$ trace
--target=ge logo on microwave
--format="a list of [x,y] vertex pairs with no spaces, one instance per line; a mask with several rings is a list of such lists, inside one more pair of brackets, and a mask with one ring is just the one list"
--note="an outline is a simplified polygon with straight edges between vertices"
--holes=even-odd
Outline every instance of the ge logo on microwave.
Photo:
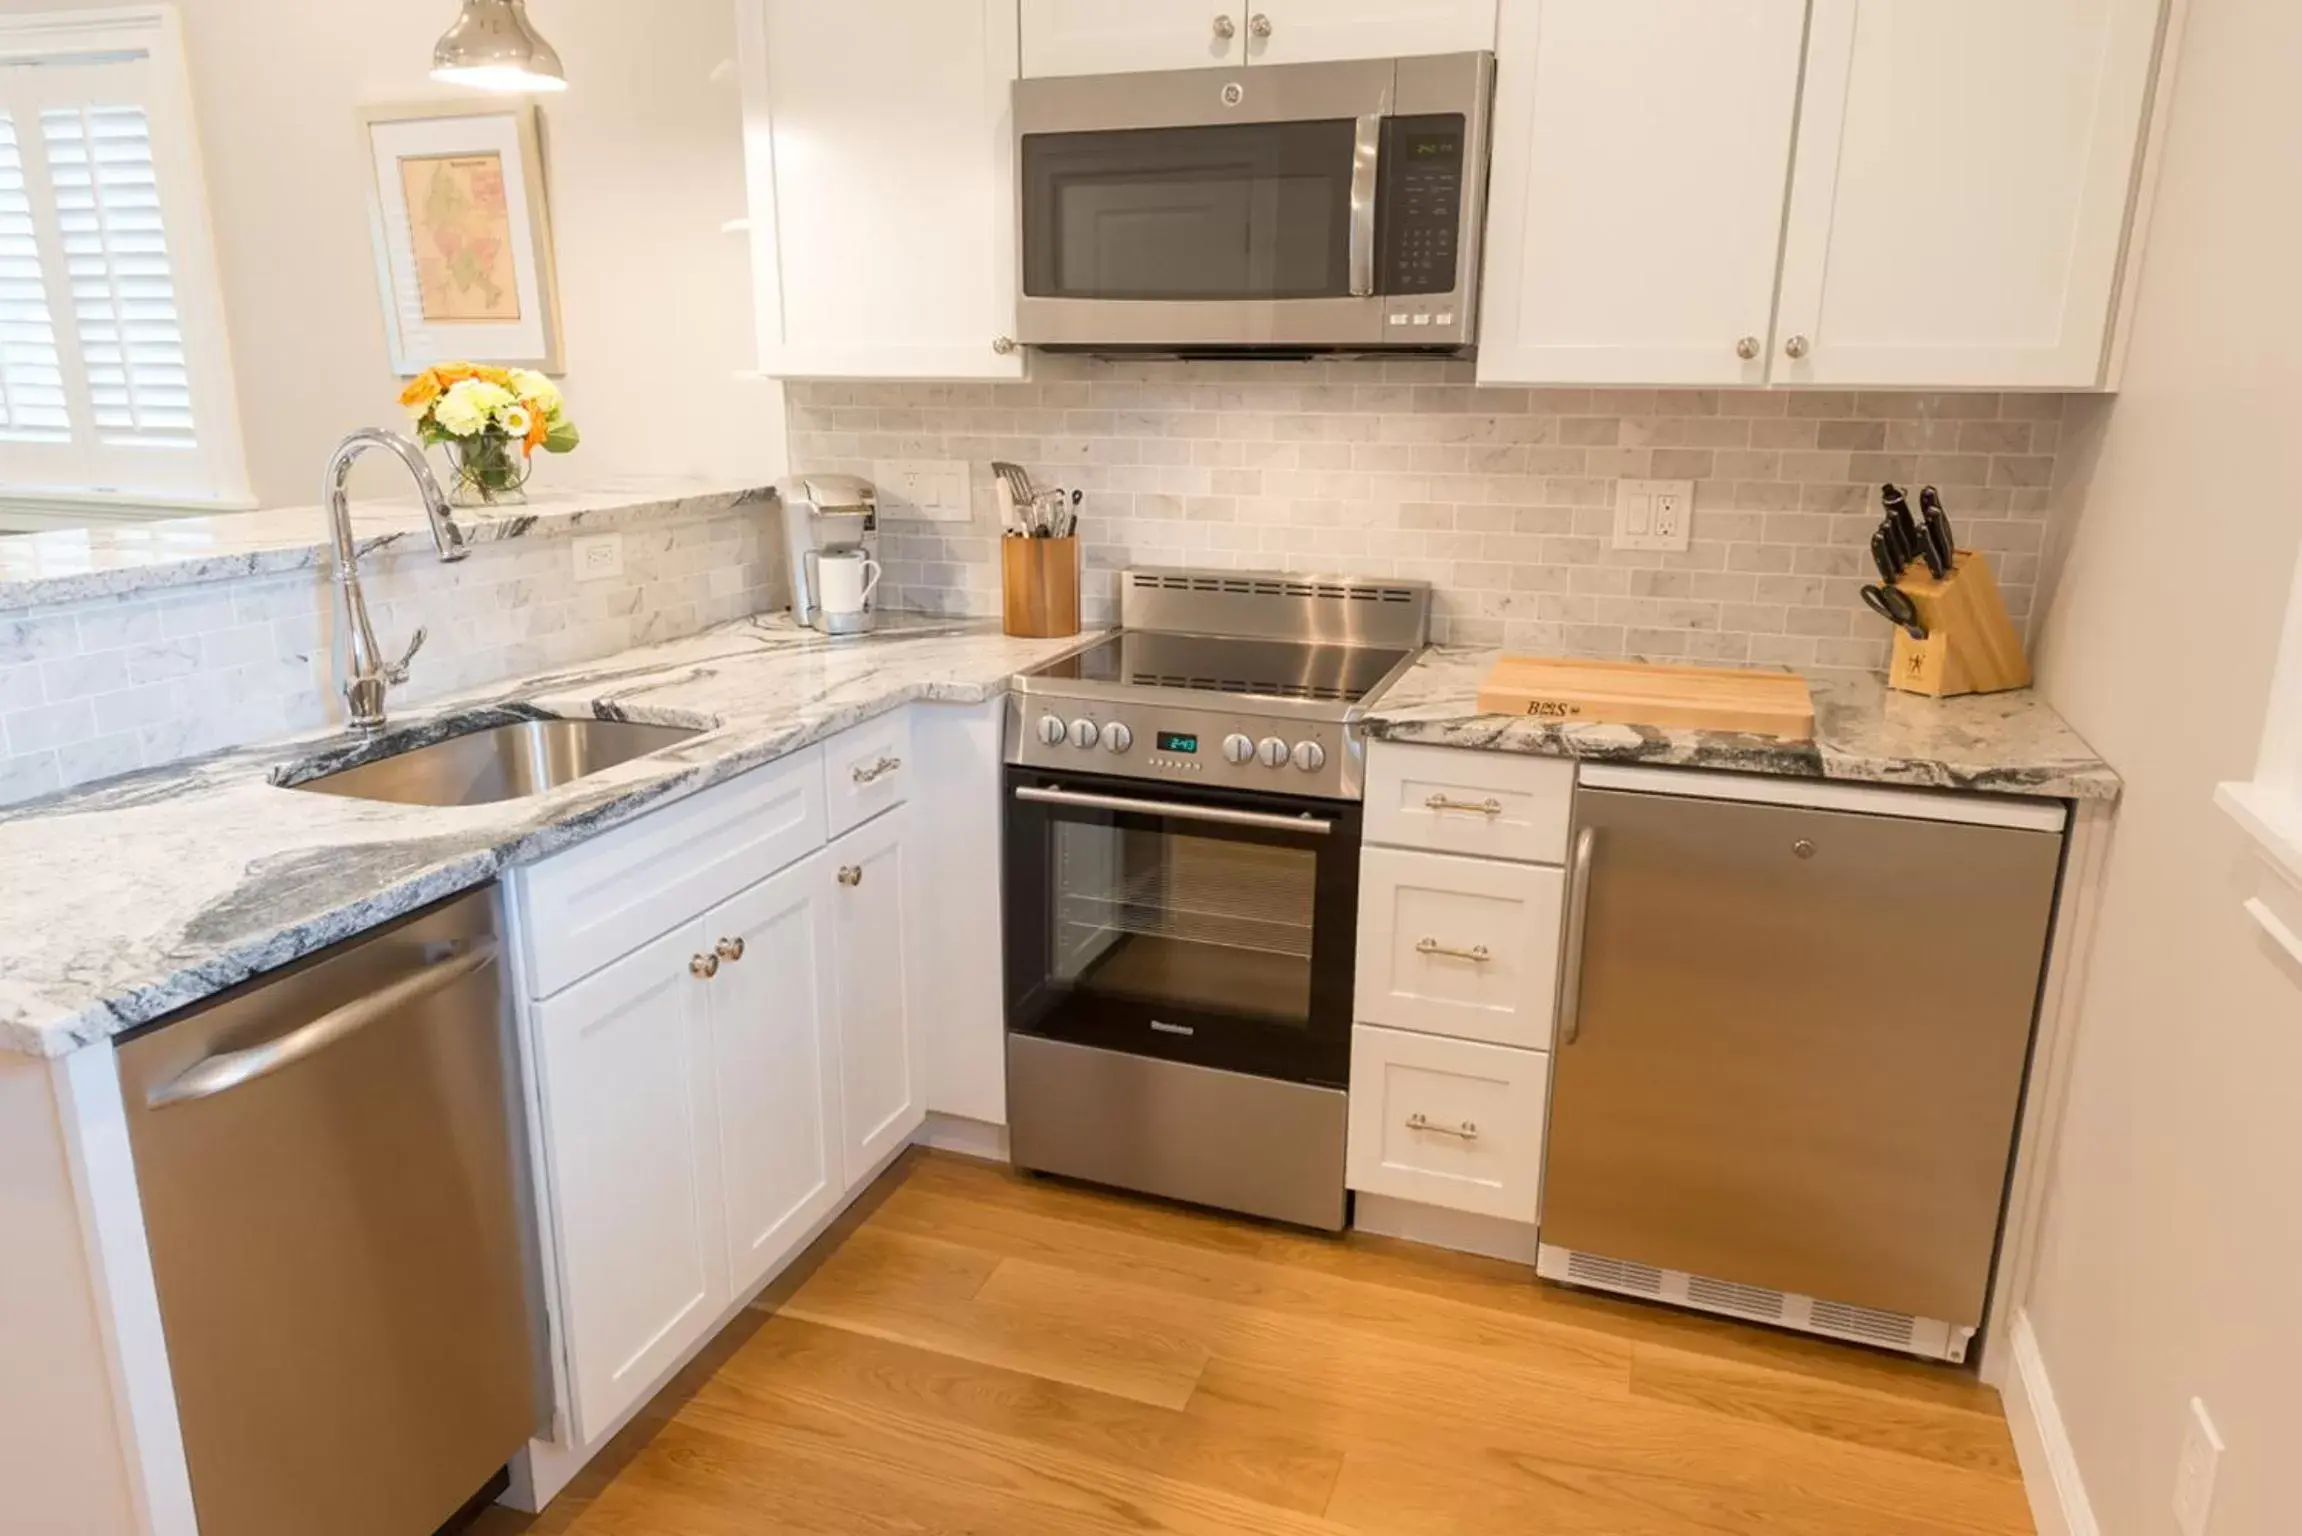
[[1224,84],[1220,92],[1220,100],[1226,107],[1238,107],[1244,99],[1244,87],[1236,81]]

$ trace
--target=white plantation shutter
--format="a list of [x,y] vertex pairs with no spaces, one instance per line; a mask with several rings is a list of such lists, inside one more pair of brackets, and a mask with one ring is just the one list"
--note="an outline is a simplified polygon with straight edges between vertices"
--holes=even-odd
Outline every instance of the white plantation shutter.
[[245,504],[244,466],[189,99],[173,10],[149,5],[130,12],[0,19],[0,497],[92,496],[131,502]]

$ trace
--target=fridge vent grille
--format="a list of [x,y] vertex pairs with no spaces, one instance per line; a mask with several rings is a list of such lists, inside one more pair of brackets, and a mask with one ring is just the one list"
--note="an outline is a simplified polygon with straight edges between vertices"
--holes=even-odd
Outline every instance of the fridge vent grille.
[[1916,1319],[1911,1316],[1828,1301],[1815,1301],[1810,1310],[1810,1324],[1817,1330],[1853,1339],[1901,1348],[1907,1347],[1912,1339]]
[[1715,1310],[1738,1314],[1769,1322],[1779,1322],[1785,1310],[1786,1296],[1779,1291],[1701,1276],[1690,1276],[1687,1283],[1687,1298],[1691,1304]]
[[1575,1252],[1569,1261],[1569,1277],[1576,1281],[1636,1293],[1660,1296],[1663,1289],[1663,1271],[1634,1262]]
[[1301,597],[1360,602],[1412,603],[1418,596],[1416,589],[1363,583],[1146,571],[1131,573],[1131,585],[1140,590],[1183,591],[1261,597]]

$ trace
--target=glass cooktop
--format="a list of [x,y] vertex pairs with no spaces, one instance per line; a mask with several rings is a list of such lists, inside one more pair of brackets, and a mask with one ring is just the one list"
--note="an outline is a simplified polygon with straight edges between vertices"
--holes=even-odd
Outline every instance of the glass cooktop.
[[1399,649],[1313,644],[1288,641],[1181,634],[1147,630],[1121,632],[1092,647],[1031,671],[1031,678],[1160,688],[1350,704],[1360,701],[1412,653]]

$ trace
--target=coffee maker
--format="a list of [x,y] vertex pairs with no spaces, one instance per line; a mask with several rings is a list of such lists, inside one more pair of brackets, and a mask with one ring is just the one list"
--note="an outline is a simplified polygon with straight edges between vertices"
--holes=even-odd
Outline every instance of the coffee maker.
[[819,564],[823,555],[856,552],[876,563],[881,556],[874,486],[862,477],[835,474],[792,476],[777,483],[781,503],[794,620],[829,636],[862,633],[873,628],[876,603],[867,595],[858,611],[828,614],[823,607]]

